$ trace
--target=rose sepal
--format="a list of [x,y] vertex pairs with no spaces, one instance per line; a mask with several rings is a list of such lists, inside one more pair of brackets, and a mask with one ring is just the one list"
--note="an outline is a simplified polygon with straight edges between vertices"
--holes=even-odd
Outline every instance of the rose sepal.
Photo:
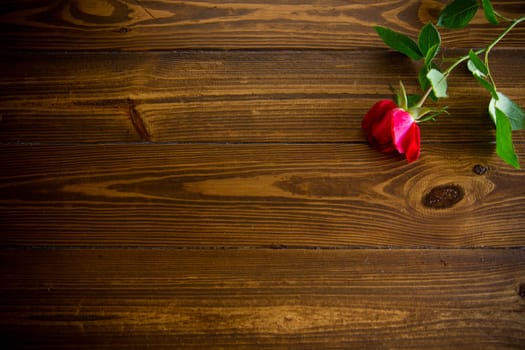
[[416,123],[419,123],[431,120],[435,120],[435,118],[441,114],[446,113],[444,114],[449,114],[447,110],[448,106],[438,109],[423,107],[414,106],[407,109],[407,111],[411,114],[414,119]]

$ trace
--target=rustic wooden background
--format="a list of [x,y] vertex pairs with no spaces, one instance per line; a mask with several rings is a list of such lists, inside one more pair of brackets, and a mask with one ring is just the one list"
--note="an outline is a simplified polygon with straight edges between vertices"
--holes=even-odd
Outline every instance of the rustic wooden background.
[[[9,348],[91,349],[95,348],[296,349],[524,349],[525,340],[525,173],[505,165],[495,156],[493,127],[485,110],[489,97],[462,68],[450,80],[450,115],[422,127],[423,150],[421,160],[409,165],[400,157],[380,154],[366,144],[359,122],[374,101],[390,96],[389,86],[402,79],[410,92],[416,92],[418,65],[384,47],[373,30],[373,25],[384,25],[414,36],[423,24],[435,20],[446,1],[238,0],[233,1],[115,0],[7,0],[0,3],[0,260],[1,282],[0,337]],[[492,66],[500,90],[525,107],[525,26],[520,26],[493,51]],[[481,14],[467,30],[442,32],[446,57],[462,56],[470,46],[484,47],[504,28],[487,26]],[[523,0],[497,0],[493,4],[501,13],[516,17],[525,15]],[[515,146],[525,164],[525,132],[515,133]]]

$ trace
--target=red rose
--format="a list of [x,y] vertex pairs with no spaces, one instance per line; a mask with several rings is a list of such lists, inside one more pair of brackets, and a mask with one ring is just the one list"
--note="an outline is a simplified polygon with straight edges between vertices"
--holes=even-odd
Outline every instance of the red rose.
[[367,136],[369,142],[384,152],[390,152],[396,150],[400,153],[405,155],[409,163],[418,159],[420,154],[420,130],[415,120],[410,113],[403,109],[398,107],[392,100],[381,100],[374,105],[367,113],[362,122],[362,126]]

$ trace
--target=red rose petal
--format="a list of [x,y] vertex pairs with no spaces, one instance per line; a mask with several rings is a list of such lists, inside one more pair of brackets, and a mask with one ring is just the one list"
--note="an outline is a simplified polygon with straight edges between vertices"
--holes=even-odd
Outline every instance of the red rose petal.
[[377,102],[367,113],[362,121],[362,127],[365,132],[369,142],[373,145],[383,145],[391,143],[391,118],[386,118],[386,116],[390,110],[397,108],[396,104],[391,100],[386,99]]
[[403,141],[407,132],[415,122],[411,115],[406,111],[400,108],[396,108],[390,112],[392,120],[392,130],[391,128],[393,142],[400,153],[404,153],[407,151],[404,147]]
[[389,111],[381,120],[372,125],[371,130],[371,134],[377,144],[381,145],[390,144],[392,143],[392,136],[391,132],[392,128],[392,118]]
[[379,101],[373,105],[371,109],[367,112],[362,122],[362,128],[368,131],[374,123],[385,116],[387,112],[398,107],[392,100],[385,99]]
[[419,158],[420,152],[420,131],[419,127],[415,122],[412,116],[405,110],[398,108],[391,111],[392,119],[392,139],[394,144],[399,152],[406,155],[408,162],[412,162]]
[[406,140],[408,144],[405,145],[407,161],[410,163],[418,159],[420,155],[420,129],[418,125],[414,123],[409,130],[406,135]]

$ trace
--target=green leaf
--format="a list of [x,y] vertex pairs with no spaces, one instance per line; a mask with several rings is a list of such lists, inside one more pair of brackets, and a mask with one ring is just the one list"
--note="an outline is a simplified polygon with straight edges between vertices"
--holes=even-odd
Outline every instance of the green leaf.
[[[423,56],[427,57],[430,50],[434,50],[434,53],[431,59],[433,58],[439,49],[441,42],[440,34],[439,33],[433,24],[429,22],[422,28],[419,34],[418,40],[419,48]],[[437,48],[433,48],[436,46],[437,44]]]
[[427,77],[425,76],[428,74],[429,70],[427,66],[423,66],[419,72],[418,77],[419,83],[422,91],[426,91],[430,86],[430,83]]
[[400,89],[398,93],[399,97],[399,99],[398,97],[399,102],[398,106],[405,110],[409,109],[408,108],[408,100],[405,87],[404,86],[401,80],[400,83]]
[[463,28],[469,23],[476,13],[479,7],[478,0],[455,0],[445,7],[441,13],[438,20],[437,25],[452,29]]
[[506,114],[498,108],[495,109],[496,121],[496,153],[507,163],[520,170],[520,165],[516,154],[514,148],[512,140],[512,130],[511,125],[508,118]]
[[512,130],[521,130],[525,128],[525,112],[515,103],[501,92],[497,92],[497,99],[493,98],[489,104],[489,113],[496,124],[497,120],[496,115],[496,110],[498,109],[504,113],[508,119]]
[[[424,65],[419,72],[418,77],[419,83],[422,91],[426,91],[431,85],[429,79],[428,80],[427,75],[429,72],[430,68],[426,65]],[[436,101],[439,99],[435,96],[434,92],[431,92],[430,97],[432,100]],[[434,66],[436,65],[431,65]]]
[[423,59],[423,56],[418,46],[412,39],[407,36],[403,34],[384,27],[376,26],[374,28],[378,34],[386,44],[393,49],[415,60]]
[[499,98],[493,84],[487,77],[489,73],[488,69],[484,62],[476,55],[476,53],[471,50],[469,52],[469,60],[467,64],[467,67],[474,77],[480,84],[483,87],[491,94],[492,98],[497,99]]
[[441,98],[448,97],[447,92],[447,83],[446,76],[436,69],[432,68],[428,73],[426,76],[429,80],[432,87],[434,93],[437,98]]
[[490,93],[493,99],[497,99],[499,98],[497,94],[497,92],[494,87],[490,82],[483,78],[476,75],[474,75],[474,77],[480,84],[483,87]]
[[482,0],[482,4],[484,12],[484,14],[489,23],[494,24],[498,24],[500,20],[498,20],[495,12],[490,0]]
[[469,54],[468,68],[472,73],[473,75],[482,77],[486,77],[488,74],[488,69],[484,62],[471,50],[470,49]]
[[429,65],[437,54],[440,48],[440,46],[438,43],[430,48],[429,49],[425,55],[425,60],[424,60],[426,65]]
[[478,68],[472,60],[468,60],[467,65],[468,69],[472,74],[473,76],[478,77],[482,77],[482,78],[486,77],[486,74],[485,74],[480,70]]

